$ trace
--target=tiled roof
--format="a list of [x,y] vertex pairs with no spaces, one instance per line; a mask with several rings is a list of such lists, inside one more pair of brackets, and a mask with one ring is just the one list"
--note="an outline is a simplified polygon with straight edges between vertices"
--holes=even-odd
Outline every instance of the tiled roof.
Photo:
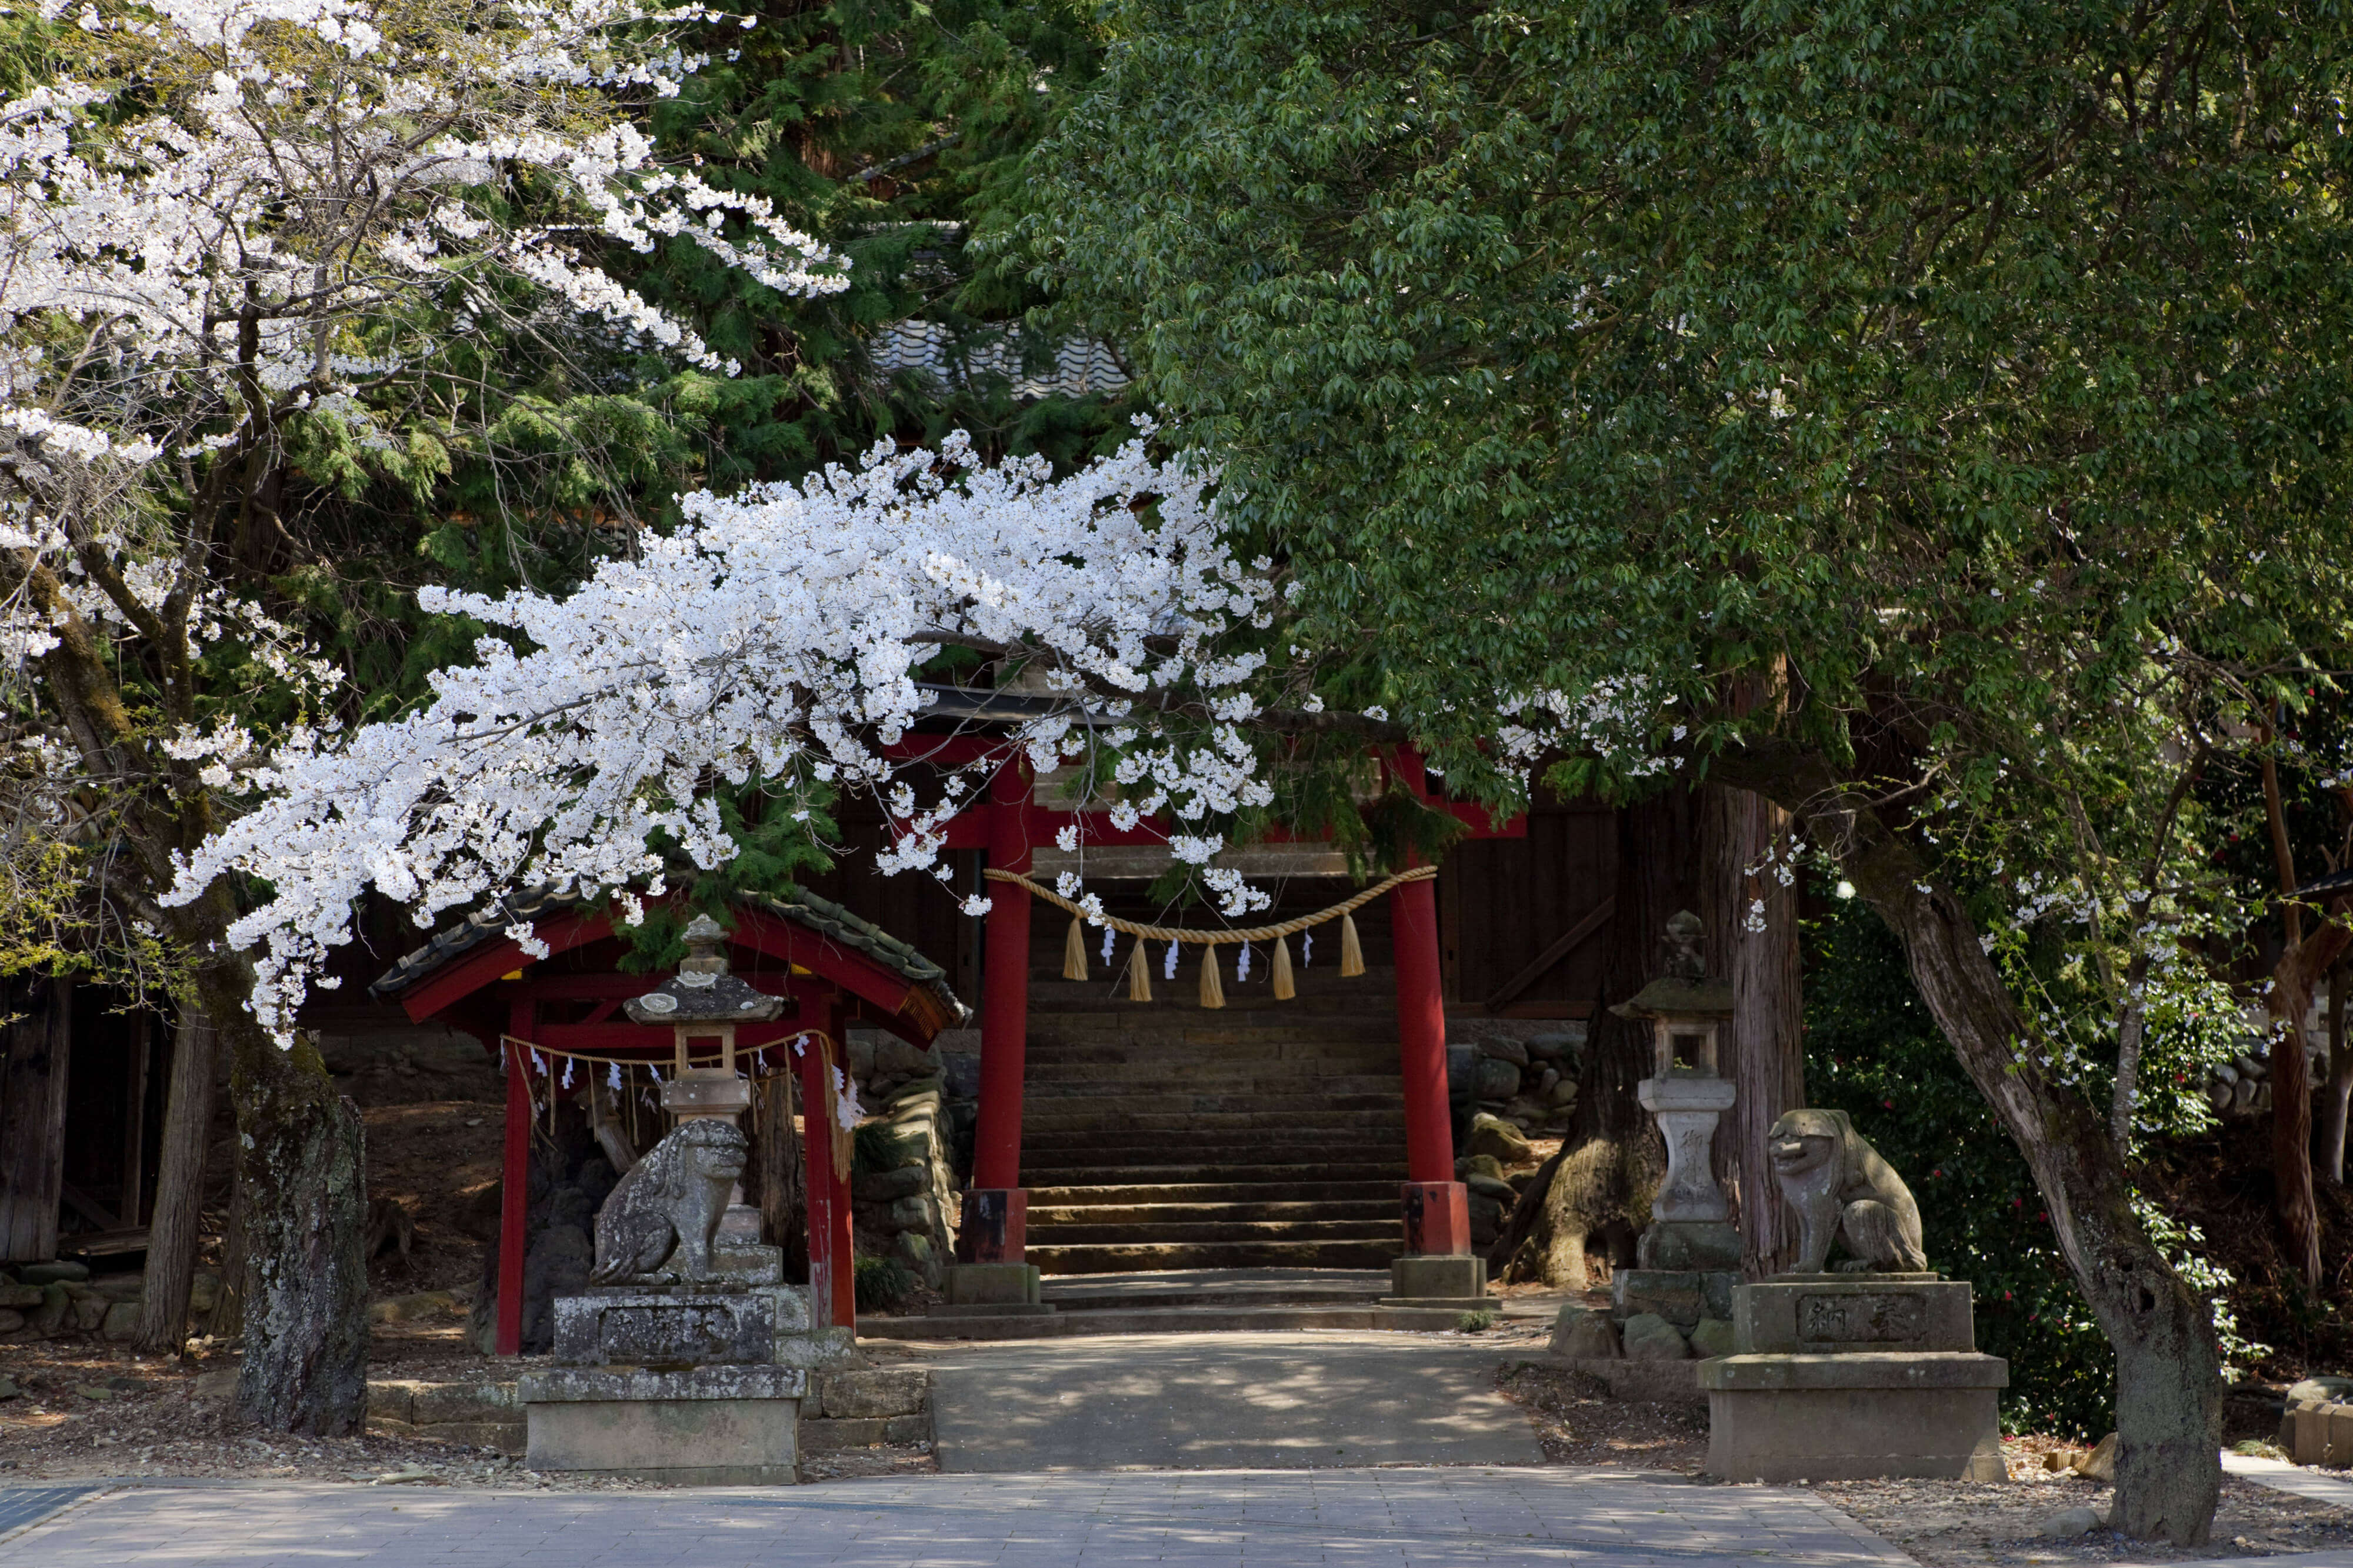
[[1018,332],[1008,327],[983,328],[957,339],[942,323],[910,319],[882,328],[869,345],[876,366],[887,374],[921,369],[945,384],[961,384],[981,375],[1001,375],[1011,382],[1016,397],[1028,399],[1057,395],[1074,396],[1118,391],[1132,379],[1110,347],[1098,340],[1072,338],[1064,341],[1056,350],[1051,370],[1034,374],[1025,370]]
[[[955,995],[941,967],[910,945],[835,903],[802,889],[788,896],[760,900],[765,908],[857,952],[913,984],[932,991],[950,1017],[958,1022],[968,1019],[970,1012]],[[504,934],[509,927],[563,909],[588,907],[586,901],[542,886],[498,900],[402,958],[369,988],[378,999],[392,999],[460,954]]]

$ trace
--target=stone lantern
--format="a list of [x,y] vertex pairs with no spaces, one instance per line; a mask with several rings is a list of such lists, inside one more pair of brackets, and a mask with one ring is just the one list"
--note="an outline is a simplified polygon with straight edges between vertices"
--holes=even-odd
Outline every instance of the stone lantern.
[[[761,992],[731,973],[724,948],[728,932],[706,913],[698,913],[682,932],[689,951],[673,977],[651,992],[628,1000],[621,1010],[635,1024],[672,1026],[676,1055],[670,1078],[661,1085],[661,1104],[677,1123],[714,1117],[733,1123],[751,1106],[751,1083],[736,1070],[736,1027],[743,1023],[775,1021],[785,1010],[786,999]],[[740,1182],[733,1189],[718,1233],[726,1246],[755,1246],[760,1240],[760,1212],[745,1203]],[[690,1040],[718,1040],[721,1055],[716,1064],[694,1066],[690,1056]]]
[[1668,1170],[1652,1204],[1653,1224],[1640,1239],[1639,1258],[1643,1268],[1720,1270],[1739,1268],[1742,1249],[1737,1230],[1728,1223],[1729,1205],[1713,1173],[1712,1145],[1719,1118],[1735,1104],[1736,1086],[1719,1075],[1719,1037],[1735,1006],[1730,984],[1708,977],[1701,947],[1702,927],[1697,916],[1683,910],[1668,922],[1663,941],[1665,973],[1611,1011],[1620,1016],[1650,1021],[1653,1037],[1653,1072],[1637,1085],[1638,1100],[1659,1124],[1667,1150]]
[[[706,1117],[737,1118],[751,1106],[751,1084],[736,1072],[735,1027],[742,1023],[773,1021],[783,1014],[786,999],[762,993],[732,973],[725,953],[726,931],[707,914],[698,913],[683,932],[688,951],[675,976],[654,990],[626,1002],[622,1011],[634,1024],[672,1026],[676,1055],[671,1078],[662,1085],[662,1106],[679,1122]],[[717,1038],[722,1055],[716,1064],[698,1067],[691,1064],[690,1040]]]

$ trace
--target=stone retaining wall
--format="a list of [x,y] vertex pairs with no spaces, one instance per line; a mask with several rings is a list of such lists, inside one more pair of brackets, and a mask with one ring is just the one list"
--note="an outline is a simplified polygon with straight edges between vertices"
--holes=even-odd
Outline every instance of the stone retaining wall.
[[494,1449],[518,1457],[526,1451],[524,1415],[514,1382],[437,1383],[420,1380],[370,1380],[367,1394],[367,1429],[375,1433]]
[[[141,1272],[96,1275],[82,1262],[51,1262],[12,1265],[0,1270],[0,1343],[26,1342],[56,1339],[88,1338],[116,1343],[128,1342],[135,1335],[144,1280]],[[192,1279],[190,1334],[202,1334],[218,1299],[219,1281],[214,1274],[199,1271]]]
[[852,1183],[853,1222],[864,1251],[888,1252],[906,1264],[927,1286],[938,1289],[953,1252],[958,1192],[951,1162],[952,1142],[944,1123],[942,1079],[936,1073],[902,1083],[891,1096],[882,1113],[868,1125],[880,1124],[900,1144],[902,1163],[894,1170],[855,1173]]
[[800,1441],[803,1453],[817,1453],[931,1440],[930,1373],[920,1369],[847,1369],[816,1373],[801,1412]]
[[[803,1452],[814,1453],[930,1441],[932,1435],[929,1372],[919,1369],[843,1369],[813,1373],[809,1394],[801,1405],[800,1446]],[[522,1456],[526,1448],[525,1414],[513,1382],[438,1383],[423,1380],[371,1380],[368,1385],[367,1430],[382,1435],[420,1438]]]

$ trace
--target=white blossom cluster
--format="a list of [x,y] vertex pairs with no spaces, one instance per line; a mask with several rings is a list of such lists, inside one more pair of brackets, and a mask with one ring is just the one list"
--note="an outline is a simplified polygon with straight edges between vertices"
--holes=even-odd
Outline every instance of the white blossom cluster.
[[[468,615],[516,638],[484,637],[472,666],[439,671],[429,707],[340,736],[304,732],[242,775],[264,800],[192,857],[173,897],[185,900],[227,871],[260,878],[276,896],[233,929],[234,942],[262,948],[255,1011],[282,1031],[327,948],[349,940],[352,900],[371,883],[421,920],[521,885],[544,882],[632,902],[664,889],[664,839],[699,867],[718,867],[735,853],[712,797],[717,784],[828,782],[879,795],[902,833],[883,868],[933,866],[970,781],[952,774],[926,803],[892,751],[934,702],[915,672],[948,643],[993,650],[1076,678],[1007,741],[1042,769],[1112,733],[1139,749],[1120,766],[1128,808],[1184,817],[1270,803],[1272,795],[1235,721],[1163,722],[1155,700],[1180,689],[1204,700],[1237,692],[1260,667],[1222,647],[1272,595],[1263,574],[1229,553],[1201,473],[1151,458],[1143,437],[1064,480],[1034,458],[979,467],[959,436],[933,451],[879,447],[860,465],[727,497],[691,495],[676,534],[646,539],[639,559],[607,563],[572,595],[427,594],[427,608]],[[1232,910],[1262,906],[1263,898],[1231,877],[1213,881]],[[1224,845],[1217,833],[1187,833],[1184,858],[1202,865]]]
[[[237,431],[389,374],[398,362],[351,353],[350,326],[427,300],[454,311],[494,307],[493,272],[531,279],[573,305],[700,363],[729,368],[693,332],[597,269],[586,246],[615,240],[644,250],[662,235],[683,235],[789,296],[844,289],[844,263],[766,207],[656,162],[651,142],[623,118],[614,87],[669,94],[693,60],[661,40],[662,24],[716,14],[649,11],[631,0],[493,5],[464,0],[427,19],[366,0],[163,0],[84,11],[89,80],[56,79],[0,102],[0,333],[13,345],[0,431],[34,461],[136,463],[234,444]],[[517,176],[532,181],[531,223],[512,219]],[[44,321],[74,322],[61,347],[41,348]],[[111,81],[136,84],[123,114]],[[60,398],[68,381],[104,393]]]

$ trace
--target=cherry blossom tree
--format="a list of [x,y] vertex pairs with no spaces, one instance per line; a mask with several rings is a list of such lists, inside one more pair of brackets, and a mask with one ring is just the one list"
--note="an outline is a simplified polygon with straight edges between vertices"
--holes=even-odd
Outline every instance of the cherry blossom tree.
[[[363,1417],[365,1277],[358,1242],[364,1196],[357,1124],[312,1050],[280,1050],[249,1005],[254,971],[230,937],[245,891],[227,877],[173,885],[182,859],[220,825],[222,790],[242,749],[307,733],[333,702],[335,677],[267,606],[259,563],[283,531],[276,481],[296,451],[336,443],[396,467],[457,415],[435,365],[446,345],[489,331],[538,335],[567,353],[657,353],[732,373],[687,325],[653,308],[596,265],[599,254],[681,236],[785,299],[840,289],[844,265],[765,206],[657,162],[638,119],[700,63],[675,42],[680,29],[720,20],[701,8],[656,12],[629,0],[185,0],[87,6],[67,23],[53,0],[37,19],[14,18],[54,66],[44,81],[0,104],[0,626],[9,670],[8,868],[55,867],[57,850],[105,843],[112,864],[107,897],[181,963],[185,1004],[218,1029],[237,1095],[246,1238],[244,1406],[259,1420],[298,1430],[348,1432]],[[195,1223],[167,1176],[156,1247]]]

